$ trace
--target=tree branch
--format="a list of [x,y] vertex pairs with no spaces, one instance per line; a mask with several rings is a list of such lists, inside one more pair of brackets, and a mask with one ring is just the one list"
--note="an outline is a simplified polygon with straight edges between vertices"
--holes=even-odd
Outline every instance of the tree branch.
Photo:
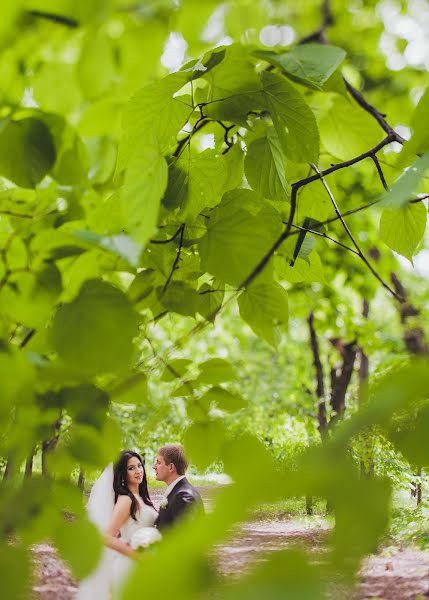
[[174,272],[178,267],[178,266],[180,259],[181,252],[183,244],[184,232],[185,228],[185,224],[182,224],[180,228],[180,236],[179,245],[176,256],[169,275],[165,284],[163,288],[162,294],[164,294],[166,291],[170,283],[173,276]]
[[33,17],[42,19],[46,20],[62,25],[72,28],[77,28],[80,26],[79,22],[75,19],[62,15],[58,15],[53,13],[42,11],[34,10],[30,10],[26,12]]
[[305,232],[313,234],[331,241],[349,251],[359,256],[359,253],[354,249],[329,236],[327,234],[316,231],[312,229],[306,228],[297,225],[293,225],[291,226],[301,231],[305,231]]
[[[382,285],[386,289],[387,289],[392,296],[401,303],[405,301],[402,296],[401,296],[384,281],[365,256],[340,212],[338,206],[332,193],[323,176],[321,176],[321,180],[332,202],[334,209],[346,232],[356,249],[360,257],[371,272]],[[313,167],[316,172],[320,173],[316,165],[312,164]]]

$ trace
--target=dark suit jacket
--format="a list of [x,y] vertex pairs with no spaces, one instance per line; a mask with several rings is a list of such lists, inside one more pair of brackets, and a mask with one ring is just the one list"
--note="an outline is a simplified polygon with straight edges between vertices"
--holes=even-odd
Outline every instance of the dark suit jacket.
[[203,502],[198,491],[184,478],[175,485],[167,498],[168,502],[167,508],[160,508],[159,514],[156,523],[156,525],[160,531],[167,529],[183,516],[193,510],[197,513],[204,512]]

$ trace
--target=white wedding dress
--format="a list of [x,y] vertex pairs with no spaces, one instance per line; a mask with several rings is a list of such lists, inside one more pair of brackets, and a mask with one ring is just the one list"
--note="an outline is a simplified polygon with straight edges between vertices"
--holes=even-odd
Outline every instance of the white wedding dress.
[[[135,561],[116,551],[106,547],[94,572],[80,583],[76,600],[114,600],[119,594],[121,585]],[[107,527],[113,510],[114,500],[112,483],[113,479],[113,467],[109,465],[94,485],[87,506],[90,520],[104,533]],[[157,516],[156,510],[148,505],[142,504],[136,513],[136,521],[130,516],[120,530],[120,539],[129,544],[132,536],[142,527],[153,527]]]

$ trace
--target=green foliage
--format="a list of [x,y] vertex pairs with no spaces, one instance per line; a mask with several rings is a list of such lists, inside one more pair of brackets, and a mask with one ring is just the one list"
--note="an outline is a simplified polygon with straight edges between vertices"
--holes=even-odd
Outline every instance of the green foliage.
[[[87,575],[96,563],[101,540],[85,519],[82,501],[68,481],[78,468],[93,473],[114,458],[125,441],[151,454],[159,444],[181,438],[199,470],[222,464],[235,483],[221,492],[211,515],[176,532],[132,574],[123,598],[136,597],[144,580],[146,593],[156,596],[167,563],[179,597],[188,599],[212,592],[231,597],[261,596],[322,598],[326,574],[295,552],[280,554],[228,589],[220,588],[207,563],[207,554],[258,504],[310,493],[333,499],[337,518],[328,565],[353,577],[364,554],[373,550],[386,527],[391,488],[381,477],[369,482],[358,479],[354,462],[344,459],[351,447],[359,458],[358,438],[377,424],[394,448],[412,462],[428,462],[423,438],[426,428],[427,364],[416,362],[386,376],[358,411],[354,378],[347,399],[348,420],[332,431],[326,444],[319,444],[314,375],[306,321],[310,312],[315,313],[325,370],[334,372],[341,357],[338,347],[354,339],[377,367],[404,353],[403,334],[381,282],[400,269],[392,250],[412,260],[423,242],[427,216],[424,200],[409,203],[427,187],[427,86],[423,70],[409,66],[389,76],[380,40],[384,27],[377,4],[349,11],[335,3],[321,31],[320,3],[238,2],[150,2],[128,7],[122,2],[47,1],[4,2],[0,31],[0,300],[1,455],[6,477],[2,482],[0,559],[7,598],[24,596],[29,545],[51,536],[78,578]],[[375,166],[370,152],[384,137],[382,112],[388,115],[389,125],[410,124],[412,137],[397,158],[387,141]],[[411,326],[427,319],[427,292],[418,276],[399,274],[424,308]],[[20,482],[25,461],[33,458],[43,474]],[[398,428],[395,420],[411,401],[424,403]],[[167,69],[174,43],[185,48],[182,63]],[[335,44],[297,43],[281,38],[288,32],[299,39],[328,39]],[[342,74],[364,93],[359,103],[346,91]],[[384,448],[395,481],[404,465]],[[376,317],[362,318],[362,300],[369,300]],[[338,220],[344,212],[359,253]],[[381,197],[380,168],[392,188]],[[376,210],[368,206],[376,202],[384,206],[379,230]],[[61,521],[65,508],[77,516],[72,524]],[[331,174],[308,182],[316,167]],[[368,256],[378,277],[368,270],[361,256]],[[271,34],[279,38],[273,47],[264,43]]]

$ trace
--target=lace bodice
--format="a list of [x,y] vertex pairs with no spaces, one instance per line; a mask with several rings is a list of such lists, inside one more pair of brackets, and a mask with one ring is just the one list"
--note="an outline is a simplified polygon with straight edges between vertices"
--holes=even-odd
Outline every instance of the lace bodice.
[[149,506],[144,504],[140,508],[136,513],[136,521],[130,516],[124,524],[120,530],[121,538],[123,541],[128,542],[130,541],[132,536],[136,531],[142,527],[153,527],[157,516],[157,513],[155,509]]

